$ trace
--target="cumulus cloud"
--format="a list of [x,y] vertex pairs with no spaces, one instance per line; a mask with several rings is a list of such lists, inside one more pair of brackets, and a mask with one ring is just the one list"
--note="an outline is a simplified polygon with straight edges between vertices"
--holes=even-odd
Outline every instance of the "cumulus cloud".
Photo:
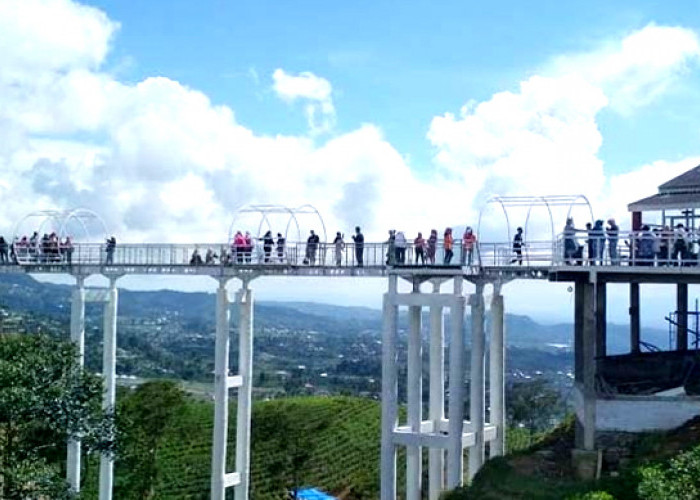
[[273,74],[273,89],[279,97],[289,102],[300,100],[305,102],[304,108],[310,130],[315,134],[328,131],[332,128],[335,122],[335,110],[332,99],[332,87],[329,81],[310,72],[303,72],[295,76],[287,73],[281,69],[276,69]]
[[558,58],[553,66],[555,72],[578,75],[603,89],[609,98],[611,108],[616,111],[627,114],[640,107],[648,104],[663,93],[700,58],[700,41],[697,34],[689,28],[649,25],[619,40],[608,41],[602,48],[585,54],[572,55]]
[[[408,236],[453,224],[474,225],[480,205],[490,194],[548,194],[572,191],[617,196],[627,182],[655,191],[658,177],[666,178],[672,167],[662,163],[646,165],[632,180],[620,177],[608,181],[598,154],[602,139],[596,120],[600,112],[652,87],[659,93],[694,61],[697,45],[694,34],[681,28],[647,27],[600,51],[558,59],[546,73],[522,81],[516,90],[500,92],[485,101],[468,103],[458,112],[434,117],[427,137],[435,149],[434,168],[429,176],[417,177],[405,159],[373,123],[348,132],[317,136],[321,132],[332,132],[335,115],[331,82],[312,73],[291,74],[279,68],[272,74],[274,92],[283,100],[304,104],[311,134],[262,136],[240,123],[230,107],[214,105],[205,94],[166,77],[150,77],[134,84],[122,82],[101,69],[119,26],[101,11],[67,0],[8,0],[0,4],[0,170],[0,193],[4,201],[0,224],[7,229],[26,212],[38,208],[67,208],[81,205],[101,213],[121,241],[208,241],[225,239],[235,208],[251,203],[273,203],[296,206],[311,202],[323,215],[329,234],[339,230],[349,233],[359,223],[369,239],[384,238],[389,226],[404,230]],[[639,72],[639,87],[628,91],[627,80]],[[303,231],[319,226],[313,217],[301,221]],[[665,57],[643,48],[655,44],[663,47]]]
[[[649,103],[663,92],[698,59],[700,52],[697,35],[688,29],[650,25],[600,49],[587,53],[560,57],[548,66],[543,75],[533,76],[522,82],[517,90],[497,93],[482,103],[469,102],[457,114],[446,113],[433,119],[427,136],[435,149],[434,161],[437,168],[474,191],[473,204],[479,207],[490,194],[514,195],[586,194],[596,206],[619,213],[621,209],[612,206],[606,194],[622,195],[617,178],[611,184],[599,155],[602,138],[596,118],[603,109],[628,112]],[[671,171],[666,164],[658,163],[644,167],[634,178],[638,185],[654,192],[656,188],[651,179],[668,176]],[[694,165],[683,162],[686,169]]]

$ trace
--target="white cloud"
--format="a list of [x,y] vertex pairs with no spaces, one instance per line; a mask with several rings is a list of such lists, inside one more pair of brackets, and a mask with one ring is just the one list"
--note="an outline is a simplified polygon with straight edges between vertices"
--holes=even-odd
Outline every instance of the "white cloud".
[[[543,72],[481,102],[470,102],[458,112],[434,117],[427,136],[435,151],[434,170],[418,179],[403,156],[372,123],[355,130],[318,137],[319,132],[331,132],[335,118],[332,83],[311,73],[291,74],[279,68],[272,75],[274,92],[282,99],[304,105],[311,134],[263,136],[239,123],[232,108],[214,105],[205,94],[166,77],[147,78],[135,84],[124,83],[101,69],[118,26],[98,10],[65,0],[7,0],[0,3],[0,163],[0,194],[3,198],[0,226],[9,231],[16,220],[32,209],[84,206],[101,214],[120,241],[213,241],[225,239],[235,208],[247,203],[312,204],[322,212],[330,238],[337,229],[349,234],[357,223],[362,225],[369,240],[385,239],[388,227],[403,229],[409,236],[454,224],[476,224],[480,204],[489,194],[547,194],[581,192],[588,195],[599,210],[624,219],[627,202],[654,193],[659,183],[698,163],[698,158],[676,163],[652,162],[633,173],[609,177],[599,156],[602,139],[596,118],[605,109],[631,110],[663,92],[697,61],[698,43],[694,32],[681,28],[649,26],[591,53],[560,57]],[[320,223],[311,216],[301,220],[303,234]]]
[[[610,193],[632,202],[618,187],[610,187],[599,153],[602,137],[596,120],[600,112],[608,108],[627,111],[649,103],[698,60],[699,48],[697,36],[692,30],[650,25],[594,52],[561,57],[547,67],[546,76],[538,75],[523,81],[517,91],[501,92],[480,103],[469,102],[457,115],[449,113],[433,118],[427,137],[434,146],[436,166],[475,193],[473,202],[479,206],[490,194],[515,195],[585,194],[599,210],[621,211],[604,196]],[[645,169],[634,177],[640,181],[647,178]],[[647,186],[655,191],[656,185],[639,181],[638,186]],[[667,171],[672,170],[656,167],[655,172]],[[521,225],[523,221],[510,221],[514,225]],[[685,163],[686,170],[694,165]]]
[[689,28],[649,25],[623,38],[605,43],[602,48],[588,53],[558,58],[553,65],[554,72],[578,75],[603,89],[610,100],[610,106],[616,111],[628,114],[637,108],[648,104],[664,92],[700,58],[700,41],[696,32]]
[[315,134],[328,131],[332,128],[335,122],[335,110],[332,99],[332,87],[329,81],[310,72],[303,72],[295,76],[287,73],[281,69],[276,69],[273,74],[273,89],[280,98],[290,102],[301,100],[305,101],[305,112],[311,132]]

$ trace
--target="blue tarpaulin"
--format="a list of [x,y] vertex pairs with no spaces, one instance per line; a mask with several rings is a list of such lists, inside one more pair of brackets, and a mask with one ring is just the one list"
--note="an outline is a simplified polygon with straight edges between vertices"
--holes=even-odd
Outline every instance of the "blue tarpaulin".
[[300,500],[337,500],[336,497],[331,496],[315,488],[305,488],[297,490],[297,498]]

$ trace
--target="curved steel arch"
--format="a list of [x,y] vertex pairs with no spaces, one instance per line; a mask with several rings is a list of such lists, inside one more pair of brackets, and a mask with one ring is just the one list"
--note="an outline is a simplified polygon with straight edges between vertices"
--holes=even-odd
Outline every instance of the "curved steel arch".
[[[555,231],[553,216],[550,204],[544,196],[535,196],[534,198],[541,200],[542,204],[546,206],[549,216],[550,222],[550,229],[552,241],[556,240],[556,229]],[[524,228],[524,238],[527,242],[527,238],[528,226],[530,217],[533,206],[538,206],[535,204],[531,204],[528,208]]]
[[581,194],[575,195],[555,195],[533,196],[503,196],[495,195],[488,199],[480,211],[479,220],[479,228],[480,230],[482,216],[487,206],[493,202],[498,202],[501,206],[504,212],[508,226],[508,236],[510,242],[510,224],[507,207],[528,207],[525,225],[525,233],[528,224],[532,208],[536,206],[546,206],[550,219],[550,226],[553,239],[556,237],[556,231],[552,209],[555,206],[567,206],[567,218],[570,217],[573,207],[578,206],[586,206],[593,221],[595,219],[592,207],[587,197]]
[[[567,219],[570,217],[571,211],[574,206],[582,206],[584,205],[588,207],[592,222],[595,221],[594,213],[591,205],[587,197],[582,194],[578,194],[580,195],[575,195],[575,198],[569,205],[567,213]],[[582,199],[585,203],[578,203],[578,199]]]
[[87,237],[90,238],[90,232],[87,228],[85,221],[87,219],[92,219],[97,221],[103,233],[99,241],[102,241],[108,237],[108,232],[107,227],[103,219],[95,212],[91,210],[83,208],[78,208],[68,211],[64,214],[61,226],[59,230],[59,236],[63,237],[67,236],[66,231],[67,224],[72,220],[76,220],[82,227]]
[[323,231],[323,242],[326,243],[328,242],[327,235],[327,230],[323,219],[319,211],[312,205],[308,204],[305,204],[298,207],[294,210],[296,214],[297,213],[301,214],[306,213],[311,213],[306,211],[304,211],[308,209],[315,213],[319,220],[321,224]]
[[506,220],[507,232],[508,237],[506,241],[510,242],[511,239],[510,234],[510,222],[507,209],[503,201],[503,196],[495,195],[490,197],[482,207],[479,213],[478,223],[477,228],[477,245],[479,244],[481,232],[481,223],[484,211],[485,211],[489,204],[496,202],[500,204]]
[[77,221],[82,228],[85,241],[90,241],[92,236],[85,222],[86,219],[95,219],[99,224],[103,232],[103,237],[106,237],[108,232],[103,219],[95,212],[91,210],[82,208],[77,208],[70,210],[63,211],[55,210],[41,210],[28,213],[17,222],[14,229],[13,237],[19,237],[19,231],[22,225],[28,220],[34,218],[41,218],[41,221],[35,231],[42,233],[45,225],[48,221],[52,221],[59,237],[63,238],[67,236],[66,231],[67,224],[73,220]]
[[285,229],[285,239],[289,241],[289,231],[293,223],[296,228],[297,236],[297,241],[301,241],[301,229],[297,215],[304,213],[315,213],[321,222],[324,230],[324,241],[326,237],[325,225],[319,212],[312,205],[303,205],[297,208],[291,208],[283,205],[265,204],[248,204],[242,206],[236,210],[234,217],[229,227],[228,240],[229,242],[233,237],[236,223],[239,221],[241,215],[247,213],[257,213],[260,217],[257,233],[258,239],[261,234],[264,223],[270,231],[272,228],[268,216],[271,214],[284,214],[289,216]]

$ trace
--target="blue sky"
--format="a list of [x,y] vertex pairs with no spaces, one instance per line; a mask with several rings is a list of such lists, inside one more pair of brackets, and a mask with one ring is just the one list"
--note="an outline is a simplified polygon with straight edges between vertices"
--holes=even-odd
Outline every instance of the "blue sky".
[[[585,52],[650,23],[697,29],[700,25],[699,2],[625,1],[554,2],[550,1],[463,2],[415,2],[235,1],[213,0],[196,2],[151,0],[147,2],[89,1],[121,24],[108,63],[122,79],[136,82],[149,76],[163,75],[206,93],[214,103],[231,105],[240,121],[261,134],[301,134],[307,126],[297,107],[281,102],[270,89],[272,72],[278,67],[295,74],[307,70],[333,83],[338,131],[349,131],[367,122],[378,124],[386,136],[418,171],[429,168],[433,151],[425,136],[433,115],[457,110],[469,100],[484,101],[496,92],[515,89],[518,83],[561,54]],[[698,103],[689,103],[688,97],[697,98],[698,74],[694,74],[670,95],[629,117],[603,111],[598,119],[604,138],[600,154],[609,173],[624,172],[646,161],[662,158],[672,160],[698,153]]]
[[[654,193],[659,184],[700,163],[700,3],[688,1],[474,2],[181,1],[1,0],[0,9],[0,107],[0,234],[9,232],[24,215],[38,208],[62,209],[84,207],[99,213],[120,242],[208,242],[225,240],[237,208],[248,203],[315,204],[332,234],[362,225],[369,240],[384,240],[388,227],[404,231],[408,237],[449,226],[474,225],[485,200],[492,195],[584,194],[591,200],[597,218],[617,217],[623,229],[629,225],[627,203]],[[295,283],[285,287],[260,282],[264,297],[324,300],[379,306],[383,283],[354,287],[345,282],[323,287]],[[532,302],[533,293],[512,293],[515,311],[569,317],[568,295],[547,284],[552,300]],[[480,235],[481,241],[502,241],[506,233],[502,218],[488,217]],[[532,234],[552,234],[541,220],[535,222]],[[140,281],[128,286],[165,286],[164,281]],[[171,286],[210,289],[212,284],[192,286],[181,281]],[[304,235],[319,221],[301,221]],[[523,216],[511,215],[512,226],[522,225]],[[556,214],[558,232],[563,224],[562,213]]]

